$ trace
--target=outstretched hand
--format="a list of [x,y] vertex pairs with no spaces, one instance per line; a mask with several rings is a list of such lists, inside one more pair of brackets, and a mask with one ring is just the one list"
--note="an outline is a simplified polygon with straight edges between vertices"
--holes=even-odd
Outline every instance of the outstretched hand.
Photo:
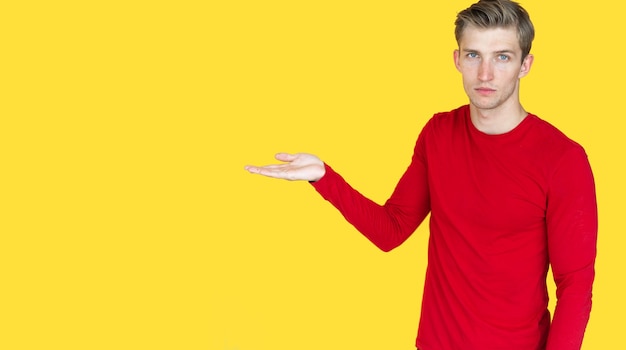
[[285,164],[279,164],[263,166],[245,166],[245,169],[251,173],[258,174],[270,177],[289,180],[317,181],[323,177],[325,173],[325,167],[323,162],[315,155],[304,153],[289,154],[285,153],[279,153],[274,157]]

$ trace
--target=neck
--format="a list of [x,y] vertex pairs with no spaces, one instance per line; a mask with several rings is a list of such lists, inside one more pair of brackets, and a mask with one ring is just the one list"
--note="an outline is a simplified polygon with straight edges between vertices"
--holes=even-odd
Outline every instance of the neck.
[[473,125],[480,131],[486,134],[495,135],[507,133],[512,130],[522,122],[528,114],[521,105],[518,103],[512,106],[503,106],[493,109],[481,109],[470,103],[470,114]]

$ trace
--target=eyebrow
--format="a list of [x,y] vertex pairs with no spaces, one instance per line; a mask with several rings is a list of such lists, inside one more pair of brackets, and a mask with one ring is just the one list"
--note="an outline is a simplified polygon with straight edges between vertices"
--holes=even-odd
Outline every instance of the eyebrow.
[[[502,50],[495,51],[492,53],[499,54],[504,54],[515,55],[515,51],[507,49]],[[464,52],[471,52],[480,53],[480,51],[478,50],[473,49],[469,48],[461,48],[460,50]]]

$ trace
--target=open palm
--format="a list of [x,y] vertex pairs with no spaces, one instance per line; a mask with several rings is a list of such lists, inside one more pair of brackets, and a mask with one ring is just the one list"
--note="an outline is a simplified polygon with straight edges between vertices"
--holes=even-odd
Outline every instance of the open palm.
[[286,163],[261,166],[246,166],[245,169],[254,174],[258,174],[270,177],[294,181],[296,180],[315,181],[319,180],[325,173],[324,163],[316,156],[311,154],[305,153],[287,154],[289,153],[277,153],[275,159]]

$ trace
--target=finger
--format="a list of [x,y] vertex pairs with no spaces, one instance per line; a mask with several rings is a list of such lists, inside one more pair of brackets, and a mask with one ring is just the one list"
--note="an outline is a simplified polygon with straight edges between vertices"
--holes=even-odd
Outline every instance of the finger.
[[258,168],[257,166],[247,165],[243,167],[245,168],[244,169],[249,172],[254,173],[258,172]]
[[256,166],[252,166],[248,165],[244,167],[247,171],[251,173],[256,174],[272,177],[281,178],[288,178],[287,169],[284,165],[278,165]]
[[269,177],[283,179],[287,179],[291,178],[289,173],[286,169],[274,168],[269,168],[263,167],[261,168],[256,168],[251,170],[251,174],[252,173]]
[[277,170],[275,169],[282,170],[284,171],[290,167],[289,164],[274,164],[270,165],[267,165],[259,168],[271,170]]
[[271,165],[258,166],[248,165],[244,166],[244,169],[248,171],[254,172],[258,172],[262,170],[263,169],[267,169],[284,168],[290,166],[287,164],[269,164]]
[[277,153],[275,156],[276,159],[285,162],[290,162],[296,159],[296,155],[282,152],[281,153]]
[[246,170],[252,173],[258,173],[262,171],[263,169],[269,167],[267,166],[255,166],[247,165],[243,168]]

